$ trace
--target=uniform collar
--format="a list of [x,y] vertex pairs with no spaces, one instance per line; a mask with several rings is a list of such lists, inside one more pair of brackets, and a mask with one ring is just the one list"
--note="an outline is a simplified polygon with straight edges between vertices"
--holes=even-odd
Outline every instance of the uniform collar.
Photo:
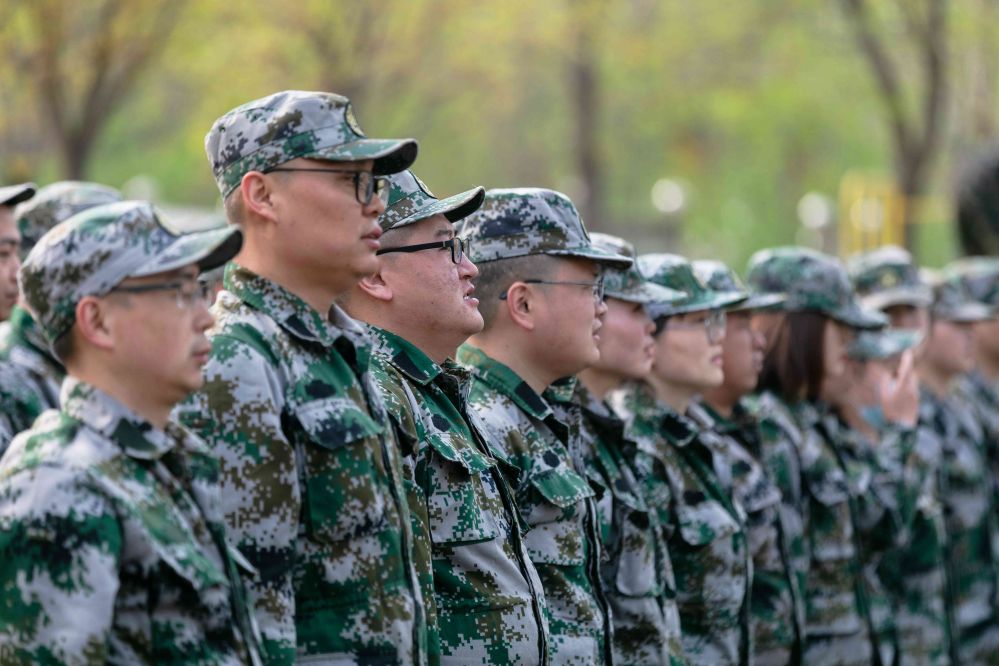
[[377,347],[389,360],[391,364],[409,379],[421,385],[426,385],[432,382],[443,372],[442,368],[417,347],[407,340],[389,331],[370,325],[369,329],[377,340]]
[[476,376],[495,390],[507,396],[527,414],[539,420],[543,420],[554,414],[547,402],[510,368],[504,364],[490,357],[481,350],[467,343],[460,346],[457,353],[458,361],[471,368]]
[[100,389],[72,377],[67,377],[62,386],[61,395],[62,412],[100,433],[120,446],[127,455],[142,460],[158,460],[175,446],[179,438],[184,438],[185,431],[178,426],[169,423],[166,430],[158,428]]

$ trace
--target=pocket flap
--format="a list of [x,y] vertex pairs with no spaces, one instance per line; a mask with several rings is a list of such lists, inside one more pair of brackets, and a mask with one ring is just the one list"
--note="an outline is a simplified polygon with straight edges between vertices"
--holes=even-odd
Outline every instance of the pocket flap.
[[320,446],[329,449],[335,449],[345,444],[365,437],[377,435],[383,432],[383,427],[378,424],[352,400],[342,397],[333,397],[307,402],[294,408],[293,413],[311,440]]
[[677,507],[677,515],[680,529],[679,533],[684,542],[692,546],[704,546],[716,540],[728,537],[734,534],[739,530],[739,526],[735,520],[718,501],[707,499],[695,505],[680,503]]
[[529,478],[531,485],[550,503],[560,508],[569,507],[586,498],[594,496],[594,492],[587,481],[576,472],[564,465],[546,470]]
[[485,470],[494,465],[495,461],[481,453],[475,446],[464,445],[455,447],[451,440],[446,434],[437,431],[433,431],[426,434],[427,443],[442,457],[452,462],[462,465],[471,473],[476,473]]

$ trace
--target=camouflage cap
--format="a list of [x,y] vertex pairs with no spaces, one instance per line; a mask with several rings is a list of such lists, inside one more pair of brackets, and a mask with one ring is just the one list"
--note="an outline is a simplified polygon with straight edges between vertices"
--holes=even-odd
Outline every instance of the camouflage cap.
[[124,198],[118,190],[98,183],[79,181],[61,181],[42,187],[33,198],[19,205],[14,212],[22,239],[22,252],[25,257],[44,234],[58,224],[76,214],[94,206],[120,201]]
[[485,189],[480,186],[452,196],[440,201],[412,171],[407,169],[389,177],[391,186],[388,203],[385,210],[378,220],[383,231],[407,226],[442,213],[452,224],[468,216],[480,208],[485,197]]
[[964,258],[951,263],[944,268],[944,275],[961,280],[971,297],[983,304],[995,307],[999,306],[999,257],[985,256],[977,256]]
[[35,194],[36,190],[35,184],[30,182],[10,186],[0,187],[0,206],[8,206],[12,207],[31,198]]
[[685,292],[686,296],[680,300],[667,303],[656,303],[648,307],[651,315],[654,319],[662,317],[704,310],[724,308],[745,300],[747,296],[746,292],[716,291],[710,288],[696,275],[690,262],[682,256],[665,253],[639,255],[637,262],[641,271],[648,279],[656,284],[674,290]]
[[630,259],[594,246],[575,206],[566,195],[552,190],[537,188],[518,188],[514,189],[492,189],[487,191],[483,204],[478,211],[460,222],[458,234],[471,242],[470,259],[476,263],[533,255],[545,255],[588,259],[610,267],[626,268],[634,262]]
[[759,251],[751,257],[747,274],[747,281],[752,288],[765,293],[785,292],[786,299],[781,309],[787,312],[813,311],[822,313],[846,325],[861,329],[873,329],[882,327],[887,321],[877,312],[862,309],[856,298],[845,269],[839,260],[811,249],[799,247],[781,247]]
[[947,276],[940,272],[926,271],[927,280],[932,286],[933,302],[930,308],[932,318],[956,322],[969,323],[987,320],[994,316],[993,308],[978,301],[971,296],[965,283],[957,276]]
[[884,328],[880,330],[867,330],[861,331],[847,349],[847,353],[850,358],[860,361],[881,360],[890,358],[918,345],[922,338],[922,332],[913,330],[889,328]]
[[[625,269],[606,269],[603,274],[606,296],[628,302],[646,304],[676,302],[686,297],[685,293],[656,284],[646,279],[639,269],[636,262]],[[621,255],[634,261],[637,257],[634,245],[622,238],[605,233],[595,232],[590,235],[593,245],[605,251]]]
[[146,276],[169,271],[195,263],[202,270],[210,270],[228,261],[238,252],[242,244],[242,231],[234,225],[198,232],[181,234],[165,222],[150,203],[135,201],[124,201],[90,208],[59,224],[40,239],[21,267],[19,277],[22,294],[48,340],[52,343],[70,329],[75,319],[75,305],[86,295],[105,295],[126,278]]
[[848,261],[848,271],[858,295],[864,306],[872,309],[879,310],[898,305],[908,305],[918,307],[928,307],[932,301],[932,295],[930,287],[920,279],[919,272],[910,253],[898,246],[885,246],[874,250],[856,255]]
[[414,139],[368,139],[356,121],[350,101],[345,97],[333,93],[301,91],[284,91],[241,105],[218,118],[206,136],[205,147],[214,176],[224,199],[249,171],[266,171],[295,158],[309,158],[334,161],[374,160],[374,174],[379,175],[396,173],[410,167],[417,157],[418,145]]
[[746,294],[745,300],[732,306],[729,310],[738,311],[772,308],[783,304],[786,299],[785,293],[752,293],[733,270],[722,262],[715,260],[695,260],[692,265],[696,276],[711,290],[719,292],[734,292]]

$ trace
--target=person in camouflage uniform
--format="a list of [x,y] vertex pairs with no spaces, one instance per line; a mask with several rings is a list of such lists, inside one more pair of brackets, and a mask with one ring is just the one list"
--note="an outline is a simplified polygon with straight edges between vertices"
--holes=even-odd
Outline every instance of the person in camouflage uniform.
[[[908,527],[909,539],[886,554],[881,566],[881,579],[894,598],[894,616],[898,649],[903,663],[934,665],[950,663],[952,627],[948,604],[945,549],[947,540],[944,519],[943,455],[939,440],[924,423],[917,424],[915,444],[911,458],[902,468],[899,508]],[[923,341],[912,348],[918,360],[929,329],[929,306],[933,299],[931,290],[921,279],[910,254],[894,245],[853,256],[848,263],[849,274],[864,307],[879,310],[888,316],[894,331],[905,331]],[[885,344],[885,336],[874,335],[866,344],[862,334],[855,345],[863,357],[862,348]],[[872,429],[884,424],[884,415],[868,404],[868,411],[873,413]],[[863,430],[863,424],[854,419],[856,429]]]
[[412,164],[418,150],[413,140],[369,139],[359,130],[349,100],[333,93],[286,91],[244,104],[218,118],[206,138],[206,150],[230,221],[243,224],[246,243],[237,261],[228,265],[222,290],[213,308],[218,322],[209,333],[212,349],[202,389],[181,407],[182,419],[204,437],[222,464],[223,512],[241,550],[261,573],[251,586],[269,664],[279,664],[301,659],[316,663],[373,662],[409,664],[426,661],[427,636],[420,591],[412,559],[412,537],[398,449],[370,372],[371,343],[363,328],[332,303],[374,269],[387,182],[379,175],[398,172]]
[[16,205],[31,198],[36,190],[33,182],[19,185],[0,187],[0,322],[8,319],[19,298],[17,279],[17,273],[20,266],[20,257],[21,236],[18,230],[14,213]]
[[[579,373],[574,391],[558,391],[556,387],[546,393],[556,413],[565,421],[575,421],[574,413],[578,409],[585,473],[595,493],[602,548],[601,574],[612,613],[614,663],[638,665],[684,664],[676,599],[676,585],[657,514],[646,505],[641,487],[629,461],[635,443],[625,438],[624,423],[605,402],[606,395],[626,381],[643,379],[651,369],[654,326],[646,306],[677,300],[685,295],[648,282],[634,265],[624,270],[606,269],[604,273],[607,312],[600,330],[599,361]],[[590,238],[596,247],[634,259],[635,248],[625,240],[607,234],[593,233]]]
[[701,260],[693,263],[696,275],[713,291],[744,293],[748,298],[726,310],[726,332],[722,344],[724,381],[720,385],[705,389],[700,400],[690,406],[689,415],[702,429],[701,440],[713,451],[715,463],[721,465],[717,475],[746,511],[746,533],[753,565],[753,574],[750,598],[750,617],[752,633],[752,661],[759,666],[800,663],[803,626],[803,608],[798,580],[790,566],[790,557],[785,540],[786,529],[781,523],[781,492],[765,467],[760,446],[759,425],[743,400],[756,386],[766,341],[762,333],[751,326],[753,313],[759,309],[780,307],[784,300],[783,294],[751,294],[731,269],[720,262]]
[[548,640],[541,580],[528,556],[513,493],[506,484],[490,446],[467,409],[469,373],[451,360],[458,346],[483,327],[472,282],[478,272],[465,253],[465,242],[455,237],[453,224],[478,209],[485,195],[481,187],[439,201],[410,170],[392,176],[389,204],[379,220],[384,231],[378,271],[355,286],[344,304],[350,315],[370,324],[378,342],[371,369],[403,449],[414,530],[428,546],[432,564],[429,589],[423,595],[434,604],[442,664],[547,664]]
[[991,317],[989,308],[972,300],[959,279],[941,280],[934,288],[930,333],[917,366],[921,383],[920,421],[924,436],[932,438],[942,457],[941,492],[947,537],[946,556],[949,587],[949,604],[952,617],[952,660],[957,663],[999,663],[999,614],[996,606],[997,596],[996,507],[982,424],[975,418],[972,406],[953,391],[957,378],[972,368],[973,356],[971,325]]
[[48,411],[14,440],[0,464],[0,663],[260,664],[259,639],[240,576],[255,572],[228,542],[220,509],[219,467],[201,441],[169,418],[173,405],[202,383],[201,368],[207,358],[208,342],[204,334],[213,321],[196,279],[198,271],[224,263],[239,250],[242,235],[236,227],[194,234],[178,235],[147,202],[122,202],[93,208],[64,222],[40,240],[20,271],[24,300],[70,373],[62,387],[61,410]]
[[[45,409],[58,408],[59,391],[65,372],[61,363],[54,357],[29,312],[22,305],[14,306],[9,321],[0,324],[0,456],[15,434],[28,428]],[[57,224],[90,207],[122,200],[120,194],[115,189],[94,183],[71,181],[62,181],[41,188],[33,198],[18,205],[14,213],[21,239],[21,254],[25,257],[41,236]]]
[[745,299],[744,293],[710,291],[695,275],[689,262],[678,255],[656,254],[638,257],[639,268],[654,283],[687,294],[682,300],[650,306],[656,324],[653,368],[643,383],[634,383],[612,393],[610,402],[625,417],[629,436],[637,442],[631,459],[642,486],[646,503],[658,512],[675,574],[684,658],[691,664],[749,664],[751,657],[749,618],[750,562],[744,526],[747,516],[718,472],[727,465],[718,463],[717,454],[703,442],[699,426],[687,416],[689,406],[700,391],[722,383],[721,348],[725,322],[723,308]]
[[[851,478],[840,457],[837,441],[826,432],[822,422],[828,412],[827,393],[831,381],[845,371],[845,348],[853,330],[883,326],[884,318],[860,310],[844,268],[833,258],[806,249],[782,248],[753,256],[748,276],[749,284],[763,292],[785,291],[784,315],[768,347],[760,377],[761,399],[757,405],[764,456],[773,458],[774,477],[797,512],[804,529],[807,563],[802,571],[802,562],[792,553],[802,586],[805,609],[804,664],[863,664],[878,663],[862,571],[857,518],[861,489]],[[799,478],[781,478],[791,469]]]
[[523,519],[530,528],[525,537],[527,548],[541,578],[548,606],[552,664],[603,664],[612,662],[611,620],[600,576],[600,555],[595,494],[586,479],[578,423],[563,423],[542,394],[555,380],[573,375],[598,359],[597,335],[603,315],[601,266],[628,267],[632,260],[594,247],[573,203],[563,194],[542,188],[489,190],[482,208],[459,224],[459,236],[471,243],[470,256],[481,272],[475,285],[485,329],[458,350],[458,360],[473,371],[468,405],[494,452],[514,492]]

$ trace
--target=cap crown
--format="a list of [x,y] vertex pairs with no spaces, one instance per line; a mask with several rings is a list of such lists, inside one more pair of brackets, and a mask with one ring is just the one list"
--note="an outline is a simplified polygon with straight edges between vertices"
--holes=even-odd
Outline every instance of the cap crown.
[[908,289],[918,293],[929,293],[927,285],[921,280],[918,269],[910,253],[903,249],[895,246],[887,246],[858,255],[849,261],[849,273],[859,296],[865,298]]
[[945,269],[946,275],[960,280],[964,285],[969,295],[976,300],[989,306],[999,306],[999,258],[993,257],[977,256],[979,257],[968,257],[949,264]]
[[735,272],[722,262],[714,260],[698,260],[692,263],[695,274],[709,289],[716,291],[741,292],[748,294],[749,290]]
[[95,206],[121,201],[123,197],[118,190],[98,183],[79,181],[60,181],[41,188],[32,199],[18,205],[14,213],[22,239],[22,251],[26,255],[43,235],[58,224],[78,213]]
[[831,257],[806,248],[778,248],[755,254],[751,261],[747,279],[751,287],[766,293],[783,292],[788,296],[783,309],[790,311],[816,310],[828,314],[850,307],[853,302],[853,291],[845,270],[838,261]]

